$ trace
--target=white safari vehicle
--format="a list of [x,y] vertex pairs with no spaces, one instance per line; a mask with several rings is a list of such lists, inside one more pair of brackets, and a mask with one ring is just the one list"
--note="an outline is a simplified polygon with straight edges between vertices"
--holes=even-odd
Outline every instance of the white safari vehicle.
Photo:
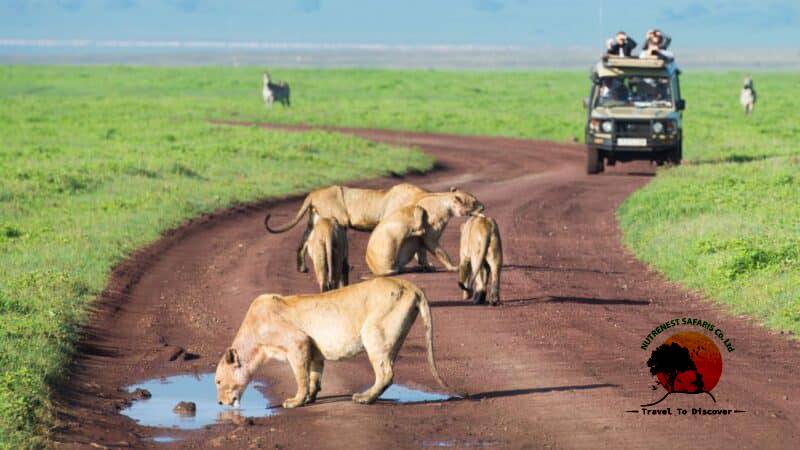
[[682,157],[682,112],[686,105],[681,96],[679,78],[680,72],[675,63],[657,59],[644,59],[625,57],[605,56],[592,70],[590,96],[584,101],[587,111],[585,131],[585,140],[587,148],[587,173],[595,174],[604,170],[605,164],[613,165],[617,162],[640,160],[654,161],[660,165],[666,162],[680,164]]

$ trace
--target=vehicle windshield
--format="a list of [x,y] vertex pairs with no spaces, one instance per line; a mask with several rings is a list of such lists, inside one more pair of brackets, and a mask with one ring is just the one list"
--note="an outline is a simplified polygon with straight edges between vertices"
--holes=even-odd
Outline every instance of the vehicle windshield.
[[626,106],[645,107],[672,107],[672,98],[670,77],[655,77],[629,76],[627,77],[602,77],[599,83],[595,106],[610,107]]

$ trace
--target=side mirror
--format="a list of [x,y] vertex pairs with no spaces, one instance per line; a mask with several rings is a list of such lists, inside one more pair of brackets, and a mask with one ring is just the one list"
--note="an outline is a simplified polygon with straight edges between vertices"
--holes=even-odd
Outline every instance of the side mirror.
[[583,107],[584,109],[588,109],[590,100],[589,97],[584,97],[583,100]]
[[679,111],[681,111],[685,110],[686,104],[686,103],[684,99],[679,99],[676,103],[676,109]]

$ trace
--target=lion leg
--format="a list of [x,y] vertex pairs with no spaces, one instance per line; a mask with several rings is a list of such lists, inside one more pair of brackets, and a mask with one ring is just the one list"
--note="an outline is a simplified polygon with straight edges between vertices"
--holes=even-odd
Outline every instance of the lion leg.
[[370,404],[376,401],[383,392],[392,384],[393,378],[393,365],[391,357],[392,348],[388,346],[382,331],[377,329],[373,329],[363,334],[364,345],[375,374],[375,382],[369,389],[361,393],[357,393],[353,395],[353,401],[362,404]]
[[309,222],[309,224],[304,232],[297,250],[297,268],[298,272],[307,273],[308,269],[305,262],[305,255],[307,251],[307,242],[312,230],[313,224]]
[[286,399],[283,403],[283,408],[293,408],[304,405],[309,393],[309,374],[311,362],[311,343],[309,337],[305,336],[302,340],[296,341],[287,353],[287,359],[295,376],[296,381],[298,388],[296,395],[292,398]]
[[434,255],[439,262],[445,267],[447,271],[454,272],[458,270],[458,267],[454,265],[451,261],[449,256],[443,248],[437,242],[430,245],[426,241],[425,245]]
[[345,257],[342,262],[341,273],[338,287],[343,287],[349,285],[349,276],[350,268],[349,261],[347,257]]
[[423,272],[429,272],[436,271],[432,264],[428,261],[427,256],[427,250],[424,246],[420,246],[415,255],[417,261],[419,266]]
[[459,267],[458,284],[462,291],[462,299],[465,300],[469,299],[472,295],[472,289],[469,285],[469,281],[471,277],[471,265],[469,261],[465,259],[460,263]]
[[495,305],[500,305],[500,271],[501,269],[498,261],[493,261],[488,263],[489,269],[489,281],[490,291],[489,300],[490,304]]
[[324,368],[324,359],[321,354],[315,351],[309,366],[310,375],[309,382],[308,403],[312,403],[316,401],[317,394],[321,389],[321,379]]
[[473,304],[484,304],[486,300],[487,268],[486,263],[477,265],[478,269],[478,273],[475,279],[475,284],[473,288]]

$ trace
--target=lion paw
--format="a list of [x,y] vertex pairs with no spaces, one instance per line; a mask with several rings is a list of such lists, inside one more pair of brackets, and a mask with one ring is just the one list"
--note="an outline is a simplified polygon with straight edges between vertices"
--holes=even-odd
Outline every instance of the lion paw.
[[292,398],[284,401],[282,405],[284,409],[290,409],[295,408],[301,406],[305,403],[305,398],[300,400],[299,400]]
[[370,404],[375,402],[376,398],[377,397],[364,393],[356,393],[358,394],[354,394],[352,398],[354,402],[361,404]]
[[317,389],[310,390],[307,399],[307,403],[313,403],[316,401],[318,393],[320,389],[321,388],[317,388]]

